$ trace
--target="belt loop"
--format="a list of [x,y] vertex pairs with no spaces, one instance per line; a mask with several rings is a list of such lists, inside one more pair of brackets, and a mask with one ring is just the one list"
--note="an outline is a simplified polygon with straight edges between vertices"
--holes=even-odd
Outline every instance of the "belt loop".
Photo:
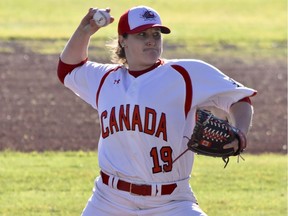
[[161,196],[162,194],[162,185],[160,184],[156,184],[156,196]]
[[109,176],[108,182],[108,186],[113,188],[114,176],[110,175],[112,176]]
[[157,187],[158,189],[158,185],[156,184],[151,184],[151,196],[157,196],[158,191]]
[[119,189],[117,187],[119,179],[116,175],[115,177],[114,175],[112,183],[112,188],[117,189]]

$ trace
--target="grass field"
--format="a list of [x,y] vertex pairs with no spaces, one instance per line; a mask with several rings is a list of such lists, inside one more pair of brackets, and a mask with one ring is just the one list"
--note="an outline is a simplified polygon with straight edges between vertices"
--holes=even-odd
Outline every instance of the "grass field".
[[270,1],[272,0],[227,0],[223,1],[219,0],[193,0],[189,1],[183,0],[173,0],[169,1],[165,0],[148,0],[144,1],[138,0],[123,0],[120,5],[117,0],[96,2],[92,0],[81,1],[73,0],[45,0],[41,1],[25,0],[15,0],[11,1],[0,1],[0,39],[56,39],[56,40],[69,38],[89,7],[97,7],[101,8],[110,7],[116,20],[111,26],[103,29],[97,33],[97,41],[103,39],[104,40],[116,36],[117,21],[122,13],[130,7],[142,4],[153,7],[159,11],[162,17],[163,22],[172,29],[172,34],[164,38],[171,43],[183,44],[187,48],[192,47],[198,51],[204,46],[206,50],[213,48],[222,48],[246,50],[257,49],[266,49],[273,51],[286,47],[286,31],[287,27],[286,1],[282,0]]
[[[34,153],[0,152],[0,216],[28,216],[57,215],[64,216],[79,215],[85,205],[87,200],[91,194],[91,190],[93,186],[94,178],[98,175],[99,171],[97,160],[97,156],[95,152],[56,152]],[[234,215],[241,216],[270,216],[272,215],[283,216],[287,215],[287,159],[285,155],[269,154],[261,155],[245,155],[245,161],[236,164],[236,158],[232,158],[227,168],[223,170],[223,163],[221,159],[198,156],[196,158],[193,175],[190,182],[203,209],[211,216],[230,216]]]

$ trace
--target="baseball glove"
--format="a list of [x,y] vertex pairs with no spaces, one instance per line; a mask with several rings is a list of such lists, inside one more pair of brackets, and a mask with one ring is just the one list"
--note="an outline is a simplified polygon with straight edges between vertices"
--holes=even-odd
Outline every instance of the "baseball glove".
[[224,120],[218,118],[208,111],[201,110],[197,110],[196,115],[196,124],[194,128],[193,133],[187,144],[189,149],[196,153],[207,156],[218,157],[222,157],[225,163],[226,163],[224,167],[226,167],[229,161],[229,157],[232,156],[240,155],[242,151],[246,148],[246,138],[244,134],[238,129],[229,124],[228,121]]

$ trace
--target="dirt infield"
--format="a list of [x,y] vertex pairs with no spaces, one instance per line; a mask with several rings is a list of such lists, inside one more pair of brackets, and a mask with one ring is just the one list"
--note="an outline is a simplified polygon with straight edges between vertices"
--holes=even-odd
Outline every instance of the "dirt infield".
[[[13,42],[0,42],[0,82],[0,102],[1,106],[0,119],[1,124],[0,133],[0,150],[9,149],[23,151],[66,150],[92,150],[96,149],[99,135],[98,118],[97,112],[59,83],[56,75],[56,69],[59,55],[44,55],[36,54],[21,44]],[[248,86],[258,90],[258,94],[252,100],[255,110],[253,127],[248,137],[249,145],[247,152],[253,153],[274,152],[287,153],[287,63],[285,58],[271,58],[242,60],[244,59],[213,58],[208,56],[204,59],[215,65],[228,75]]]

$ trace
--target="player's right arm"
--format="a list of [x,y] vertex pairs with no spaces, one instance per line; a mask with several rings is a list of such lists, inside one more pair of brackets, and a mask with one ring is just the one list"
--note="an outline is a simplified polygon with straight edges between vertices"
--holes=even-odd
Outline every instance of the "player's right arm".
[[82,61],[86,59],[88,56],[88,49],[90,38],[92,35],[100,29],[96,24],[94,20],[93,21],[93,16],[96,11],[96,9],[90,8],[87,14],[84,16],[76,30],[72,36],[67,43],[60,56],[60,59],[64,62],[68,64],[77,64]]
[[[96,24],[94,20],[93,21],[93,16],[97,10],[97,9],[90,8],[87,14],[83,18],[74,33],[69,40],[60,55],[58,66],[58,71],[57,69],[58,77],[63,84],[65,76],[69,73],[75,68],[82,65],[87,61],[88,57],[88,48],[90,40],[90,37],[100,29]],[[115,20],[112,16],[109,23],[111,23]],[[108,8],[106,12],[111,12]]]

